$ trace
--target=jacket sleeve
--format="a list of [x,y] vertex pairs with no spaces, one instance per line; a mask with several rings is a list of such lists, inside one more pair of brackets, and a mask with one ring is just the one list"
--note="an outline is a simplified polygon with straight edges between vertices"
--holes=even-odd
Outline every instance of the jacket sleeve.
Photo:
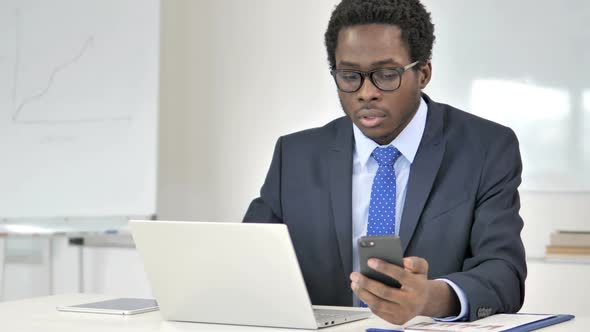
[[463,264],[463,271],[451,274],[444,277],[459,285],[467,295],[469,306],[468,320],[475,320],[497,313],[516,313],[521,307],[524,300],[525,280],[527,271],[524,247],[520,235],[523,225],[523,221],[519,214],[520,204],[518,188],[521,182],[522,165],[517,138],[513,131],[508,129],[496,138],[486,153],[475,204],[474,219],[471,231],[470,250]]
[[260,191],[260,197],[254,199],[251,203],[243,219],[243,222],[262,223],[282,223],[281,190],[282,138],[279,138],[276,143],[271,164],[264,183]]

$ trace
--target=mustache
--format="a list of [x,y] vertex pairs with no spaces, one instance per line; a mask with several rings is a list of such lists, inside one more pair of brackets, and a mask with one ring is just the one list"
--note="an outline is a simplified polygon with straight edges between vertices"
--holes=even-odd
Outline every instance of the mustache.
[[359,118],[368,117],[383,117],[387,116],[387,111],[384,109],[380,107],[375,107],[367,105],[365,105],[354,112],[355,116]]

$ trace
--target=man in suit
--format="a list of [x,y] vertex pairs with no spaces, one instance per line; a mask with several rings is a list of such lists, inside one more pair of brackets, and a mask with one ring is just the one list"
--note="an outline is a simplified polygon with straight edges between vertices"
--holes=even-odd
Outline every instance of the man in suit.
[[[279,138],[268,174],[259,197],[252,201],[243,221],[283,223],[288,226],[313,304],[327,305],[367,305],[375,314],[392,323],[401,324],[420,314],[448,320],[473,320],[502,312],[517,312],[523,304],[526,265],[523,245],[520,236],[523,223],[520,217],[518,187],[521,181],[521,162],[518,142],[512,130],[432,100],[422,92],[432,75],[431,53],[434,37],[434,28],[429,14],[418,0],[344,0],[334,9],[325,36],[329,61],[345,116],[318,128],[306,130]],[[400,235],[405,258],[401,267],[370,258],[369,267],[399,280],[401,289],[392,288],[359,274],[357,241],[362,235],[393,234]]]

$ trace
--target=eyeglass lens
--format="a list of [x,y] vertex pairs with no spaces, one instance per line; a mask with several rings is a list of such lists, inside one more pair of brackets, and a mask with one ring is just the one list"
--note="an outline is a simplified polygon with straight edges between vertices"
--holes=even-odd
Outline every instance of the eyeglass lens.
[[[383,69],[372,72],[368,75],[375,86],[382,90],[390,91],[399,88],[400,84],[400,75],[398,71],[393,69]],[[352,92],[360,89],[363,79],[362,73],[350,71],[336,71],[336,82],[341,90],[349,92]]]

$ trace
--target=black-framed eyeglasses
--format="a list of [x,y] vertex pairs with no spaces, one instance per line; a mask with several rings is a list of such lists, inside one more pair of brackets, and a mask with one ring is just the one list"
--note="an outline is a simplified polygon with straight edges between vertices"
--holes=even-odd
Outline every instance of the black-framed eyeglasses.
[[358,91],[363,86],[365,78],[368,77],[375,87],[383,91],[395,91],[401,86],[402,76],[404,72],[418,64],[420,62],[417,61],[402,67],[382,68],[366,72],[347,69],[332,69],[331,73],[339,90],[348,93],[352,93]]

